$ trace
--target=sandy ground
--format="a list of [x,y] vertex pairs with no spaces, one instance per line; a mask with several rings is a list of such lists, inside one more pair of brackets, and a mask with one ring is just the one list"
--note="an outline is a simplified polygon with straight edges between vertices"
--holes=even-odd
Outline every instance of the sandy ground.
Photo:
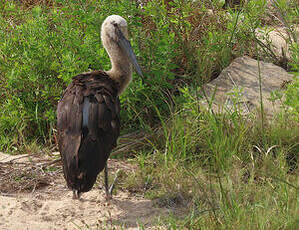
[[[162,216],[167,215],[170,210],[156,206],[153,201],[141,197],[130,195],[129,193],[117,190],[112,200],[106,202],[104,191],[94,186],[90,192],[83,194],[81,200],[72,200],[72,192],[67,189],[61,172],[47,186],[30,192],[6,193],[1,193],[0,198],[0,230],[16,230],[23,229],[34,230],[41,229],[45,230],[62,229],[138,229],[138,223],[142,223],[145,229],[162,229],[157,226],[157,220]],[[121,163],[116,160],[110,160],[109,164],[112,172],[116,170]],[[2,160],[0,154],[0,163],[12,158],[4,158],[2,153]],[[24,158],[20,159],[24,161]]]

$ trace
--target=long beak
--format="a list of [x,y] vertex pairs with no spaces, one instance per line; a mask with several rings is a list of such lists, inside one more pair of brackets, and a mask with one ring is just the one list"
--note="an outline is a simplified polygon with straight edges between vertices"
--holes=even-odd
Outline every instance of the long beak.
[[126,54],[132,64],[133,64],[134,68],[138,74],[142,77],[143,77],[143,75],[140,67],[137,61],[137,59],[133,51],[132,47],[130,43],[125,37],[121,31],[117,26],[116,29],[119,40],[119,45]]

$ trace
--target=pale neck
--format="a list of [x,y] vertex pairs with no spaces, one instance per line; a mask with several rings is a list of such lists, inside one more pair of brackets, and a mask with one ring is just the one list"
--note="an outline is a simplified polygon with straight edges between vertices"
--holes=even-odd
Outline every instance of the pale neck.
[[107,73],[111,79],[112,79],[117,83],[118,87],[118,95],[119,95],[123,92],[130,82],[132,78],[132,66],[125,54],[123,53],[119,47],[115,43],[114,45],[110,44],[110,46],[106,47],[106,50],[110,58],[111,64],[111,68]]

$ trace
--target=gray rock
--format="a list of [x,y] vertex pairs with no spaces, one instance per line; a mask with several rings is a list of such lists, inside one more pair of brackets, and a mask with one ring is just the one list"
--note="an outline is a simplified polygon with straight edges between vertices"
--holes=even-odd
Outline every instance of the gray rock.
[[[267,54],[269,52],[274,54],[277,58],[285,58],[290,59],[291,54],[290,53],[290,44],[295,41],[293,41],[291,33],[287,33],[285,28],[281,27],[277,27],[279,28],[268,28],[256,29],[255,33],[257,37],[260,41],[261,42],[260,46],[261,48],[266,50]],[[297,39],[297,33],[299,32],[299,28],[298,27],[294,27],[294,35]]]
[[[243,115],[256,109],[260,109],[260,98],[259,75],[258,61],[246,56],[235,59],[226,69],[225,68],[218,77],[203,87],[209,100],[212,101],[212,109],[216,112],[221,112],[225,111],[229,112],[234,111],[241,111]],[[273,64],[260,61],[259,63],[260,67],[260,73],[262,85],[262,91],[263,107],[266,114],[270,115],[276,112],[281,106],[281,100],[271,100],[271,95],[275,92],[281,92],[286,84],[292,80],[293,75],[289,74],[283,69]],[[202,105],[208,106],[206,100]]]

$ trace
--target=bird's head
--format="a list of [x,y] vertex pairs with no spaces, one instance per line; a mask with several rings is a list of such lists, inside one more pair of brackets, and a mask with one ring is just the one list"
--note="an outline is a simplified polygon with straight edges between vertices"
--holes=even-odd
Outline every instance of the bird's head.
[[127,40],[128,38],[128,31],[127,24],[126,20],[122,17],[118,15],[109,15],[104,21],[102,25],[101,32],[101,37],[106,36],[116,42],[118,42],[119,38],[117,33],[117,29],[119,29]]
[[128,31],[127,24],[126,20],[122,17],[118,15],[109,15],[104,21],[101,28],[101,36],[103,44],[107,51],[108,51],[109,47],[111,47],[115,44],[119,47],[133,65],[137,73],[141,76],[143,76],[141,69],[137,63],[137,59],[134,53],[130,43],[128,39]]

